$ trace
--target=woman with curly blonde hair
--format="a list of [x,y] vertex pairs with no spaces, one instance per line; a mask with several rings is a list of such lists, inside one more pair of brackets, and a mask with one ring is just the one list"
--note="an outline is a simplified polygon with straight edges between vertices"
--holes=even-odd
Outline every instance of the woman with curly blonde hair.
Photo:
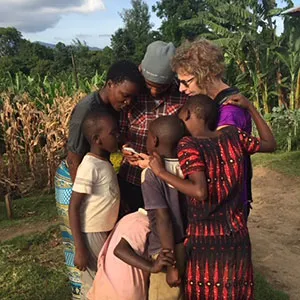
[[[189,42],[185,43],[177,49],[176,53],[172,61],[172,68],[177,74],[180,85],[179,90],[189,96],[194,96],[200,94],[206,95],[217,102],[219,106],[219,112],[217,124],[218,129],[227,126],[235,126],[251,135],[252,125],[250,114],[245,110],[239,107],[232,105],[222,105],[231,96],[239,93],[239,90],[226,84],[223,80],[223,76],[225,71],[225,66],[223,50],[212,42],[205,39],[201,39],[193,42]],[[252,172],[251,161],[248,155],[245,160],[244,183],[243,195],[241,197],[241,201],[243,201],[245,206],[245,216],[248,218],[252,200],[251,186]],[[215,120],[211,120],[213,125],[216,123]],[[237,95],[238,98],[244,96]]]
[[173,70],[177,72],[180,84],[180,91],[185,93],[190,96],[193,96],[199,94],[206,94],[213,99],[216,97],[220,90],[230,87],[224,83],[222,79],[225,69],[224,57],[221,49],[210,41],[203,39],[191,42],[187,42],[178,48],[172,62]]
[[[207,218],[203,219],[203,206],[211,204],[206,200],[193,203],[191,199],[188,203],[188,211],[194,212],[188,214],[188,235],[185,242],[187,258],[188,264],[186,272],[186,293],[187,299],[253,299],[253,277],[251,261],[251,251],[250,241],[245,239],[244,233],[247,232],[248,201],[251,200],[251,164],[249,155],[245,153],[243,160],[233,158],[237,152],[230,146],[224,147],[222,152],[215,151],[215,147],[209,147],[210,156],[204,155],[204,145],[201,153],[205,162],[205,166],[211,166],[211,171],[221,177],[221,184],[216,177],[207,177],[207,181],[210,187],[208,190],[212,200],[219,201],[219,197],[224,194],[224,186],[223,181],[233,182],[237,177],[225,176],[223,170],[233,170],[233,164],[237,162],[241,164],[240,182],[237,188],[226,188],[229,195],[225,205],[219,203]],[[239,93],[238,89],[229,87],[222,79],[225,68],[224,57],[221,49],[210,41],[200,40],[191,43],[182,45],[177,51],[172,63],[173,68],[177,73],[180,84],[179,90],[190,96],[195,96],[199,94],[204,94],[217,103],[219,112],[218,121],[212,120],[207,121],[208,126],[215,122],[218,129],[228,126],[234,126],[244,131],[246,135],[251,133],[251,117],[248,111],[240,107],[231,104],[223,105],[229,96]],[[191,117],[191,112],[184,107],[179,115],[185,122]],[[235,200],[234,213],[222,212],[227,210],[234,193],[236,193]],[[230,227],[230,219],[235,213],[242,227],[234,225]],[[194,232],[189,229],[200,227],[204,224],[209,224],[203,232],[198,230]],[[199,143],[215,143],[214,139],[199,139]],[[223,222],[229,226],[231,230],[221,230]],[[220,158],[221,167],[219,170],[217,162]],[[218,195],[211,193],[213,189],[218,191]],[[194,97],[187,101],[193,101],[199,106],[196,102]],[[208,108],[210,100],[205,104]],[[245,98],[240,95],[233,97]],[[190,160],[185,163],[190,166]],[[229,130],[233,127],[229,127],[224,130]],[[219,134],[225,131],[221,129]]]

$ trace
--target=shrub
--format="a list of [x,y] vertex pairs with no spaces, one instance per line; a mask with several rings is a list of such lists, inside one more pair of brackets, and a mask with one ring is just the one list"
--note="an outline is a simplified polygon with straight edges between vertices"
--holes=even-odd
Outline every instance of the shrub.
[[271,113],[265,115],[266,120],[269,122],[273,130],[277,143],[278,150],[286,151],[299,150],[300,148],[300,109],[296,110],[291,110],[279,107],[274,107]]

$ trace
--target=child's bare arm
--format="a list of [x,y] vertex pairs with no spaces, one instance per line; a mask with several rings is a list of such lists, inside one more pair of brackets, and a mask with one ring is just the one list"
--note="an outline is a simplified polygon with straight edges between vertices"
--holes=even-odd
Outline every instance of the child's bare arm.
[[256,109],[252,103],[244,97],[243,98],[235,99],[229,99],[226,103],[226,104],[230,104],[238,106],[248,110],[255,124],[259,134],[259,136],[261,140],[260,148],[259,152],[274,152],[276,149],[276,142],[272,132],[268,125],[260,114]]
[[75,256],[74,263],[77,268],[82,271],[86,270],[89,255],[88,250],[85,244],[81,230],[81,226],[80,209],[83,201],[85,200],[86,194],[80,193],[73,191],[72,194],[69,209],[69,217],[72,234],[74,238],[75,248]]
[[156,261],[152,262],[144,258],[136,253],[127,241],[123,238],[122,238],[114,250],[114,255],[126,263],[135,267],[143,270],[150,273],[156,273],[160,272],[163,268],[165,266],[169,266],[174,264],[174,263],[173,259],[169,256],[167,252],[165,252],[161,253]]
[[68,151],[67,157],[67,161],[69,168],[71,179],[73,183],[74,183],[76,175],[77,170],[82,160],[83,156],[79,154],[74,153],[70,151]]
[[274,152],[276,149],[276,141],[271,130],[265,121],[261,116],[254,106],[251,104],[248,109],[249,113],[251,114],[252,118],[255,123],[257,129],[261,140],[260,144],[260,148],[259,152]]
[[[174,234],[173,227],[171,219],[168,208],[155,209],[156,221],[156,226],[158,234],[160,239],[161,245],[163,250],[170,250],[170,253],[175,261],[175,249]],[[180,279],[178,270],[173,266],[169,266],[167,269],[167,273],[166,280],[168,284],[172,287],[179,285],[181,281]]]
[[174,239],[174,235],[172,223],[168,208],[162,208],[160,209],[156,209],[155,211],[156,223],[156,227],[159,237],[161,243],[162,249],[167,249],[171,251],[171,253],[174,253],[175,244]]
[[153,153],[153,157],[151,157],[150,162],[150,166],[155,175],[173,186],[178,190],[184,194],[188,196],[192,197],[200,201],[206,200],[207,196],[207,184],[206,177],[204,171],[197,171],[190,175],[188,179],[183,179],[172,174],[165,170],[163,163],[160,157],[157,153]]

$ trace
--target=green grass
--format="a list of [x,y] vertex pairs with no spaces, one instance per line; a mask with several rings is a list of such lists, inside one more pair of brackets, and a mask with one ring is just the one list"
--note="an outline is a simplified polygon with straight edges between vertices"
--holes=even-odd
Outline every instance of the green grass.
[[70,299],[70,289],[67,277],[66,269],[64,265],[63,250],[60,235],[60,231],[58,226],[54,226],[45,233],[18,237],[0,244],[0,299],[5,300],[12,299],[16,300],[39,299],[48,300],[52,299],[59,300],[63,300]]
[[[8,300],[12,299],[17,300],[67,300],[70,296],[70,289],[68,281],[67,273],[64,262],[63,249],[59,227],[57,226],[52,226],[44,233],[37,233],[18,237],[4,242],[0,244],[0,300]],[[43,195],[26,198],[13,201],[14,211],[15,215],[13,220],[8,220],[5,213],[4,203],[0,202],[0,228],[10,228],[13,232],[19,227],[24,227],[29,223],[54,220],[56,217],[56,211],[54,195]],[[273,288],[262,275],[256,273],[255,280],[255,299],[260,300],[286,300],[290,298],[284,293]],[[271,160],[266,155],[256,160],[254,164],[269,164]],[[281,155],[275,154],[273,160],[278,160]],[[113,159],[119,160],[120,155]]]
[[264,154],[262,153],[253,155],[252,157],[252,161],[254,166],[261,166],[269,168],[277,171],[286,175],[292,176],[296,176],[300,177],[300,151],[296,151],[294,152],[289,152],[270,154]]
[[255,284],[255,299],[258,300],[289,300],[289,296],[285,293],[281,291],[279,291],[273,288],[262,275],[256,272],[254,280]]
[[0,202],[0,228],[14,227],[23,224],[32,223],[40,221],[51,221],[57,217],[54,194],[46,195],[42,195],[25,198],[13,200],[13,220],[8,220],[6,213],[5,202]]
[[[13,299],[18,300],[40,299],[47,300],[65,300],[70,298],[70,291],[64,261],[60,233],[58,226],[54,226],[43,234],[36,234],[15,238],[0,244],[0,299],[5,300]],[[255,299],[260,300],[287,300],[290,298],[286,294],[273,288],[260,274],[256,274],[255,279]]]

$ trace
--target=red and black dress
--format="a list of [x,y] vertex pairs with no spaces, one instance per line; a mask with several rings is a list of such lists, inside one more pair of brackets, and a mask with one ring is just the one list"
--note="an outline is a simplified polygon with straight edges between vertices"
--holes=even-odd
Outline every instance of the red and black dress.
[[253,154],[259,150],[260,142],[257,138],[250,136],[234,127],[229,126],[219,131],[219,136],[213,139],[185,137],[181,140],[178,146],[178,156],[185,178],[194,172],[204,171],[207,179],[208,195],[206,201],[198,201],[192,198],[188,200],[188,220],[187,237],[185,243],[187,254],[186,283],[186,300],[215,299],[234,299],[238,300],[253,299],[253,273],[251,257],[251,246],[245,218],[243,211],[243,203],[242,198],[244,158],[244,154]]

